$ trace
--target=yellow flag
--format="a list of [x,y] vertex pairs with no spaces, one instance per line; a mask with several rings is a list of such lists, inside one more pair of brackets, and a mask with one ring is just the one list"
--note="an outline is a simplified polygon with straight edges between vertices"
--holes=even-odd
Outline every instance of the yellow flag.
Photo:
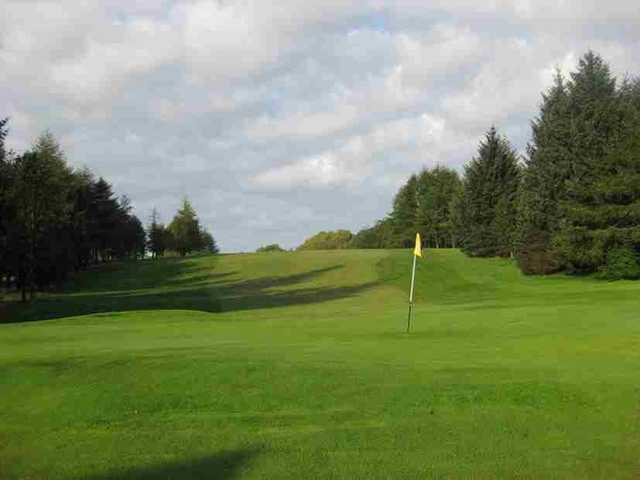
[[420,235],[418,232],[416,235],[416,242],[414,250],[414,255],[420,257],[422,257],[421,240]]

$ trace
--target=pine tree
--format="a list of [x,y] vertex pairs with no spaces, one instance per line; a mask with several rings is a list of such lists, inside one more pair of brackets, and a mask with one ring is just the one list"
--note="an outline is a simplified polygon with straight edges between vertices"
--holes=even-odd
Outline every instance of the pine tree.
[[173,243],[172,248],[182,256],[186,255],[201,248],[201,238],[199,221],[196,213],[188,199],[184,197],[182,205],[167,229],[172,233]]
[[118,223],[119,209],[118,203],[111,186],[104,178],[100,177],[97,182],[93,183],[91,187],[89,213],[90,222],[88,227],[90,241],[93,253],[93,261],[107,261],[112,259],[114,251],[114,235],[115,229]]
[[0,119],[0,280],[4,276],[9,276],[8,261],[8,232],[12,206],[9,200],[10,187],[14,184],[13,175],[13,166],[10,161],[10,155],[5,146],[5,142],[8,132],[7,128],[8,118]]
[[559,230],[561,220],[560,202],[567,199],[567,182],[570,172],[570,137],[571,125],[567,90],[562,75],[557,71],[554,81],[554,85],[544,94],[539,115],[532,123],[532,140],[528,146],[528,157],[525,161],[525,168],[518,206],[518,264],[525,273],[545,274],[558,270],[560,265],[551,245],[552,236]]
[[213,237],[210,232],[203,228],[200,233],[201,241],[201,247],[204,252],[211,254],[219,254],[219,248],[217,243]]
[[406,248],[412,246],[415,239],[418,201],[417,199],[418,187],[418,180],[416,175],[412,175],[404,186],[402,186],[394,198],[392,211],[390,215],[390,220],[392,228],[393,236],[390,247]]
[[27,292],[32,295],[38,283],[38,277],[45,279],[59,266],[55,263],[60,254],[65,254],[66,250],[53,250],[63,245],[55,240],[59,239],[60,227],[66,222],[69,209],[69,194],[72,181],[71,172],[66,164],[63,153],[52,135],[46,133],[37,140],[32,151],[24,154],[16,160],[16,174],[12,195],[16,213],[15,223],[11,229],[10,250],[15,262],[23,301],[27,300]]
[[577,71],[571,74],[571,80],[568,84],[568,107],[571,120],[569,178],[566,183],[567,199],[561,203],[562,213],[562,223],[555,239],[555,246],[570,272],[583,273],[593,272],[606,263],[608,250],[621,241],[619,229],[629,229],[639,224],[634,212],[635,202],[634,187],[625,182],[637,173],[637,161],[632,153],[637,135],[637,111],[633,106],[633,95],[625,89],[618,91],[608,66],[600,57],[589,51],[580,61]]
[[416,220],[417,230],[421,233],[425,244],[436,248],[453,246],[455,242],[453,236],[453,228],[451,218],[451,201],[461,187],[460,179],[456,171],[439,166],[435,168],[423,170],[418,177],[417,184],[417,205]]
[[155,207],[154,207],[152,211],[150,224],[148,228],[148,248],[151,253],[153,258],[156,258],[160,256],[164,256],[165,251],[167,247],[167,241],[166,228],[159,220],[159,215]]
[[471,256],[509,256],[513,253],[516,218],[516,204],[520,178],[520,171],[516,154],[506,139],[499,135],[493,126],[480,144],[478,154],[465,168],[464,193],[465,217],[463,250]]

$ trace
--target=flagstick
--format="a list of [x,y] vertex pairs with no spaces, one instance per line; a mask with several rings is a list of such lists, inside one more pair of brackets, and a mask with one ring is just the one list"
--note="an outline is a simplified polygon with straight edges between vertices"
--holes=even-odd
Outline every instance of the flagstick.
[[407,333],[410,333],[411,325],[411,320],[413,307],[414,287],[415,281],[416,261],[417,257],[414,253],[413,260],[412,275],[410,292],[409,303],[409,309],[407,323]]

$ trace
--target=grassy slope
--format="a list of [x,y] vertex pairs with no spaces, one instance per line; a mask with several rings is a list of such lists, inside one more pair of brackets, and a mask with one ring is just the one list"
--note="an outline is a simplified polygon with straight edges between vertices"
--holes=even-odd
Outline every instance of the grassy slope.
[[0,325],[0,478],[117,478],[637,478],[640,473],[640,352],[639,283],[607,283],[586,279],[521,277],[507,260],[471,260],[454,251],[430,251],[420,264],[417,287],[418,304],[414,334],[403,334],[410,255],[405,251],[347,251],[229,256],[148,262],[105,273],[83,275],[67,295],[42,298],[29,309],[11,313],[13,319],[49,320]]

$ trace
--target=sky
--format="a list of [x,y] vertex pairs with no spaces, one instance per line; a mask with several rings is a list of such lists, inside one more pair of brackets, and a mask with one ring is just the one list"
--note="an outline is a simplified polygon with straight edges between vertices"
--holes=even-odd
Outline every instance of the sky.
[[274,242],[291,249],[317,231],[339,229],[360,230],[388,213],[395,192],[411,173],[441,164],[458,170],[473,157],[482,135],[494,124],[523,155],[543,91],[550,86],[556,67],[568,74],[588,48],[602,55],[619,77],[640,73],[640,8],[636,1],[556,0],[397,0],[281,0],[277,1],[153,0],[0,0],[0,117],[10,116],[8,145],[18,152],[28,149],[38,135],[48,129],[59,140],[72,166],[89,168],[112,183],[117,194],[127,194],[144,224],[155,206],[167,224],[186,194],[224,252],[249,251]]

